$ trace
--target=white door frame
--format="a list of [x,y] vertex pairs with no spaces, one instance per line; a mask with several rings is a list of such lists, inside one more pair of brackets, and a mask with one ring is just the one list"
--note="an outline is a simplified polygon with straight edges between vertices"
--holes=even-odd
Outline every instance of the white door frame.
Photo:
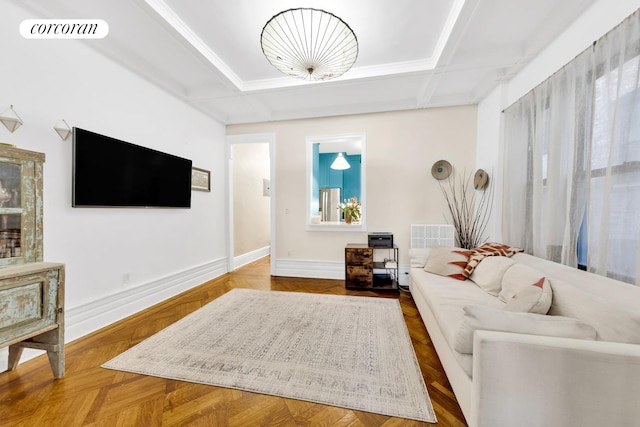
[[227,216],[226,220],[227,236],[226,236],[228,252],[227,260],[228,264],[227,268],[230,272],[234,270],[234,220],[233,197],[233,189],[231,147],[232,144],[252,143],[269,143],[270,167],[270,220],[271,224],[270,237],[270,274],[275,276],[276,266],[276,190],[275,169],[276,171],[275,152],[275,144],[276,142],[275,133],[263,133],[261,134],[252,134],[230,135],[226,135],[226,172],[228,185],[226,190]]

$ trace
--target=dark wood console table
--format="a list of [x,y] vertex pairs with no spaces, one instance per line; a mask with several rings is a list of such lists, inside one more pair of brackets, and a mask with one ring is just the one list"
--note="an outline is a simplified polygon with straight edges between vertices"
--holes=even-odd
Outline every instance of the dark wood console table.
[[371,290],[390,290],[397,291],[399,288],[398,264],[399,254],[397,246],[389,247],[372,247],[365,244],[357,244],[351,243],[346,245],[345,250],[345,287],[348,289]]

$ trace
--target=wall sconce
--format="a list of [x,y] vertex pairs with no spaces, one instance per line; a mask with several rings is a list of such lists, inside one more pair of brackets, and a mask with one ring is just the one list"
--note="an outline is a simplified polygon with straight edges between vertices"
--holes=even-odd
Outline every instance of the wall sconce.
[[22,120],[18,115],[13,108],[13,104],[11,106],[0,114],[0,120],[8,130],[12,133],[19,127],[23,124]]
[[63,141],[65,141],[69,136],[72,132],[72,130],[68,124],[64,119],[62,119],[54,126],[54,130],[56,131]]

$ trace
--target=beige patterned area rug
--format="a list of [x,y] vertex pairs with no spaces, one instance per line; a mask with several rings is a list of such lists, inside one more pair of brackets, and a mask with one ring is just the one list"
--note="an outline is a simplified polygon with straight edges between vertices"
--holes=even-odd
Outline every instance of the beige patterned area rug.
[[105,368],[192,382],[232,388],[421,421],[437,422],[403,317],[399,302],[393,299],[242,289],[234,289],[104,364]]

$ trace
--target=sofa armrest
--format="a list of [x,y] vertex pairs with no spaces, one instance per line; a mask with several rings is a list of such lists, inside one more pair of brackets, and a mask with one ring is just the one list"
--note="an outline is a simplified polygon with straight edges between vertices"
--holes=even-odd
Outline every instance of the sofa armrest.
[[506,426],[598,426],[609,425],[640,426],[640,345],[593,341],[489,331],[478,331],[474,334],[472,404],[470,426]]

